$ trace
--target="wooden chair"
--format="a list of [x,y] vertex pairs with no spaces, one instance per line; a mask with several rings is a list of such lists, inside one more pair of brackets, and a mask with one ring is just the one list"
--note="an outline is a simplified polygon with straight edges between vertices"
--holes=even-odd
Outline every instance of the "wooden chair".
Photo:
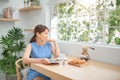
[[27,68],[31,65],[27,64],[24,64],[22,61],[22,59],[18,59],[15,63],[16,68],[17,80],[22,80],[21,71],[22,70]]

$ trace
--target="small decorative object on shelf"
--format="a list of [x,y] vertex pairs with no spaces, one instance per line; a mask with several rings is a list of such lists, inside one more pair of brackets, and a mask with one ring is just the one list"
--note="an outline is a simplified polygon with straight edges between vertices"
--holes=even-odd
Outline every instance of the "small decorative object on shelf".
[[24,0],[24,7],[26,7],[26,0]]
[[3,18],[12,18],[13,16],[12,17],[12,12],[11,7],[7,7],[3,9]]
[[39,6],[40,4],[40,0],[30,0],[31,4],[31,6]]
[[40,5],[40,1],[38,0],[24,0],[24,8],[19,9],[19,11],[28,11],[41,9]]
[[30,0],[24,0],[24,7],[29,7],[30,5]]
[[24,7],[37,6],[39,6],[40,2],[39,0],[24,0]]
[[15,9],[13,6],[9,6],[5,8],[3,8],[2,13],[0,13],[1,14],[0,17],[0,21],[18,21],[18,19],[13,19],[13,16]]

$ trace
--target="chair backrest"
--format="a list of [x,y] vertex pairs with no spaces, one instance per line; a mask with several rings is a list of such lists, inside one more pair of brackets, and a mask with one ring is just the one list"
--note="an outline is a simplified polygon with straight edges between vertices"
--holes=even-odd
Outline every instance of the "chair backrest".
[[29,67],[31,65],[27,64],[24,64],[22,61],[22,59],[18,59],[15,63],[16,68],[17,80],[22,80],[21,74],[21,70]]

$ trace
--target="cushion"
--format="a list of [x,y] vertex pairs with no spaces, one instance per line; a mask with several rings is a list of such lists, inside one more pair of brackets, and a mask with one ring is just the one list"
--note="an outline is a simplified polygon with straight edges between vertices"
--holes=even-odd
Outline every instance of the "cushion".
[[22,70],[21,69],[22,76],[22,80],[27,80],[27,75],[29,68],[27,68]]

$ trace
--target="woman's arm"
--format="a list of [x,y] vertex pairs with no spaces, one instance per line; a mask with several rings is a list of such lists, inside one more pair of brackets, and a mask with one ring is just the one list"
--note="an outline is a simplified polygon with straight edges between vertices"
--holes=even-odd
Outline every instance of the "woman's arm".
[[30,63],[38,63],[49,64],[50,63],[48,59],[46,58],[30,58],[30,54],[32,50],[31,48],[31,44],[28,44],[25,51],[23,58],[23,63],[27,63],[25,64]]
[[60,55],[60,51],[57,43],[54,39],[47,39],[48,42],[51,42],[52,50],[53,55],[56,57],[58,57]]
[[60,51],[58,45],[56,41],[55,40],[52,44],[52,51],[55,56],[55,57],[59,57],[60,53]]

